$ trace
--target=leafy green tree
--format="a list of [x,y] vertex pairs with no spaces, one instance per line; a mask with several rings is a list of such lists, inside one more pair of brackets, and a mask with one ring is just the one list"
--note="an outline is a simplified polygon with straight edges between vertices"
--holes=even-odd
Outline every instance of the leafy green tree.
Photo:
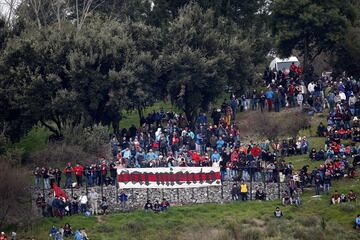
[[[61,32],[48,27],[38,31],[30,28],[25,31],[19,36],[8,40],[4,53],[1,58],[0,66],[2,74],[0,76],[0,84],[1,106],[6,109],[5,113],[1,116],[2,120],[8,122],[6,133],[13,140],[17,138],[30,129],[35,124],[39,121],[56,135],[60,135],[61,131],[61,123],[70,116],[75,116],[77,112],[77,104],[75,99],[67,96],[62,99],[61,105],[55,106],[59,102],[59,98],[65,94],[61,92],[69,86],[69,79],[66,73],[67,60],[66,58],[70,51],[72,43],[70,39],[72,38],[71,24],[68,29]],[[60,107],[67,105],[67,108]],[[49,120],[53,123],[49,125]]]
[[308,0],[300,0],[296,1],[286,0],[274,0],[272,7],[272,18],[273,32],[276,37],[279,53],[284,56],[290,56],[293,50],[298,50],[304,59],[304,64],[305,78],[307,73],[311,74],[310,72],[310,66],[316,57],[323,52],[334,52],[338,43],[344,40],[348,28],[352,25],[355,18],[355,10],[350,0],[339,1],[335,0],[320,0],[316,1]]
[[187,119],[193,125],[200,110],[207,110],[209,104],[217,98],[222,92],[227,81],[226,71],[232,60],[223,51],[225,42],[220,33],[216,28],[217,21],[212,10],[203,11],[197,4],[190,4],[181,10],[179,16],[170,25],[165,41],[167,44],[164,49],[162,61],[163,66],[162,73],[164,78],[167,83],[167,89],[173,103],[185,112]]

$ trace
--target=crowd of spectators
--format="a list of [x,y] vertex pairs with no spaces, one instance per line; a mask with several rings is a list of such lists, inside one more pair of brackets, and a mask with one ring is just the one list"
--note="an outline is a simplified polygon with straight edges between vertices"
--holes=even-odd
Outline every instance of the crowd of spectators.
[[[58,168],[36,168],[34,172],[36,186],[41,188],[42,182],[45,189],[51,188],[52,182],[60,186],[63,173],[65,177],[64,188],[116,184],[117,168],[172,167],[177,166],[184,167],[220,165],[221,181],[234,180],[241,184],[234,184],[231,194],[233,200],[247,200],[249,191],[245,181],[286,182],[289,190],[282,193],[282,204],[300,206],[301,202],[300,194],[305,187],[314,186],[316,196],[323,192],[328,195],[333,181],[345,177],[354,177],[356,168],[360,163],[360,147],[355,146],[360,140],[360,122],[358,118],[360,113],[359,82],[352,77],[343,77],[335,80],[325,75],[318,80],[307,83],[301,80],[301,70],[293,64],[288,72],[271,72],[268,68],[264,74],[267,90],[258,94],[256,90],[246,96],[237,98],[233,94],[229,100],[225,100],[219,109],[213,109],[210,122],[205,113],[200,113],[194,125],[190,127],[185,117],[172,111],[166,112],[162,109],[153,112],[142,118],[140,128],[133,125],[128,129],[123,129],[119,134],[112,137],[110,142],[112,159],[101,158],[92,164],[68,163],[62,171]],[[235,124],[236,113],[250,108],[277,112],[286,107],[297,107],[309,113],[321,112],[328,107],[329,113],[326,123],[322,122],[317,126],[317,135],[326,139],[323,148],[317,149],[310,146],[306,136],[286,139],[279,142],[264,141],[257,143],[244,143],[240,141],[240,133]],[[78,197],[76,195],[64,202],[64,211],[60,210],[60,215],[75,214],[91,209],[92,214],[97,214],[99,200],[90,194]],[[292,163],[284,161],[287,156],[308,154],[310,161],[319,161],[319,167],[312,170],[306,165],[296,172]],[[356,193],[340,194],[336,192],[331,196],[331,202],[353,201],[356,197]],[[143,209],[158,212],[163,210],[162,203],[157,202],[153,203],[148,202]],[[49,216],[57,215],[52,208],[49,212],[49,204],[39,201],[43,215]],[[266,195],[262,189],[256,189],[255,200],[266,200]],[[127,196],[122,192],[119,202],[126,204]]]

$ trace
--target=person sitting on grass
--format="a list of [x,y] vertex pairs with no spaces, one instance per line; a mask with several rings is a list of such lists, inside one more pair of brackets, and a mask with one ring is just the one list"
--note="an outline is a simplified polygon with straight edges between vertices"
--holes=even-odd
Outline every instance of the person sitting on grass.
[[145,212],[149,212],[149,211],[153,210],[153,206],[151,202],[149,201],[151,200],[147,200],[147,201],[144,207]]
[[255,199],[258,200],[262,201],[266,200],[266,195],[262,189],[259,190],[259,189],[256,190]]
[[355,219],[355,221],[354,228],[360,230],[360,215],[359,213]]
[[295,206],[299,207],[301,203],[300,196],[300,195],[296,189],[293,193],[292,202],[292,204],[297,205]]
[[72,234],[72,229],[69,223],[66,223],[63,228],[64,232],[64,237],[68,237],[72,236],[73,232]]
[[163,200],[161,203],[161,211],[165,211],[169,209],[170,208],[170,204],[164,197]]
[[285,191],[283,195],[282,202],[283,205],[290,205],[292,201],[292,200],[288,192],[289,191]]
[[335,191],[331,198],[331,203],[334,204],[339,204],[341,199],[340,200],[340,195],[336,189]]
[[327,133],[327,129],[323,124],[321,121],[317,128],[317,133],[318,137],[326,137]]
[[75,235],[74,240],[89,240],[89,239],[85,230],[85,228],[82,228],[78,230],[75,233]]
[[274,215],[276,218],[280,218],[284,215],[283,214],[279,207],[276,207],[275,212],[274,210]]
[[347,196],[348,200],[348,201],[352,202],[356,202],[357,196],[355,195],[357,194],[352,191],[354,190],[350,190],[350,191]]
[[153,206],[153,210],[155,213],[159,213],[161,209],[160,205],[158,201],[159,200],[156,200]]
[[347,198],[346,194],[342,193],[341,195],[340,193],[340,202],[342,203],[346,203],[347,202]]

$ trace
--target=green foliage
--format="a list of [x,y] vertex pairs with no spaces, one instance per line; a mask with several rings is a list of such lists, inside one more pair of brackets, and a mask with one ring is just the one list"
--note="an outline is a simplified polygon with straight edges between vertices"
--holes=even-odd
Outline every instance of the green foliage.
[[82,123],[74,126],[68,123],[65,128],[63,133],[65,138],[65,144],[72,146],[78,146],[85,152],[89,154],[97,155],[101,155],[105,156],[109,149],[108,150],[109,144],[108,146],[110,136],[110,132],[108,128],[100,124],[96,124],[90,127],[85,127],[87,126]]
[[184,111],[188,120],[193,123],[200,110],[207,110],[209,104],[213,101],[220,95],[227,80],[226,72],[227,66],[231,65],[231,59],[223,52],[224,40],[220,34],[216,29],[217,22],[212,11],[204,11],[197,5],[191,4],[181,10],[179,17],[174,20],[171,24],[167,36],[167,43],[163,55],[163,74],[166,79],[168,91],[174,104]]
[[354,7],[349,0],[344,1],[326,0],[317,1],[305,0],[294,1],[286,0],[275,0],[272,6],[272,20],[273,32],[276,36],[279,53],[284,56],[290,56],[293,50],[298,50],[304,58],[304,66],[306,74],[314,59],[322,52],[333,52],[336,48],[337,43],[343,41],[346,33],[355,20],[356,14]]

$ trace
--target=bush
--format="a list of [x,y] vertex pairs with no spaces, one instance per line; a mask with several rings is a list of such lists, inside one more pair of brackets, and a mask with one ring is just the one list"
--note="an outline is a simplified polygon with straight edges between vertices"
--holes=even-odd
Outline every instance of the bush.
[[30,155],[30,161],[33,165],[40,166],[47,166],[49,163],[62,166],[68,162],[92,163],[98,156],[109,157],[110,153],[109,137],[110,133],[107,127],[100,125],[95,125],[91,127],[86,127],[82,124],[75,125],[67,124],[64,128],[63,132],[65,140],[56,142],[49,142],[45,148]]
[[299,130],[307,128],[310,126],[310,119],[307,115],[300,111],[295,110],[289,110],[283,111],[279,113],[257,112],[250,113],[248,121],[254,133],[260,136],[264,136],[271,140],[276,140],[280,137],[294,137],[298,134]]
[[63,134],[65,138],[65,143],[68,145],[73,145],[81,147],[85,152],[96,155],[100,155],[105,156],[109,154],[110,150],[109,146],[110,134],[108,127],[99,124],[91,127],[86,127],[82,124],[80,124],[73,126],[71,124],[67,124],[63,131]]
[[3,226],[13,224],[29,224],[34,215],[30,212],[31,206],[31,198],[29,190],[28,192],[29,186],[28,176],[23,173],[27,171],[18,167],[16,168],[12,166],[7,162],[0,162],[0,226],[1,230]]
[[351,213],[355,212],[356,208],[357,207],[353,204],[349,203],[343,203],[345,204],[341,204],[340,207],[341,210],[347,213]]
[[54,165],[59,166],[59,165],[63,166],[68,162],[73,162],[75,161],[83,163],[89,163],[93,161],[93,160],[97,158],[83,151],[81,147],[74,145],[68,145],[65,143],[49,143],[45,148],[34,153],[30,154],[30,163],[36,166],[45,166]]
[[0,156],[0,161],[2,162],[6,162],[13,166],[19,166],[22,164],[24,152],[22,149],[16,148],[9,148],[1,155]]

